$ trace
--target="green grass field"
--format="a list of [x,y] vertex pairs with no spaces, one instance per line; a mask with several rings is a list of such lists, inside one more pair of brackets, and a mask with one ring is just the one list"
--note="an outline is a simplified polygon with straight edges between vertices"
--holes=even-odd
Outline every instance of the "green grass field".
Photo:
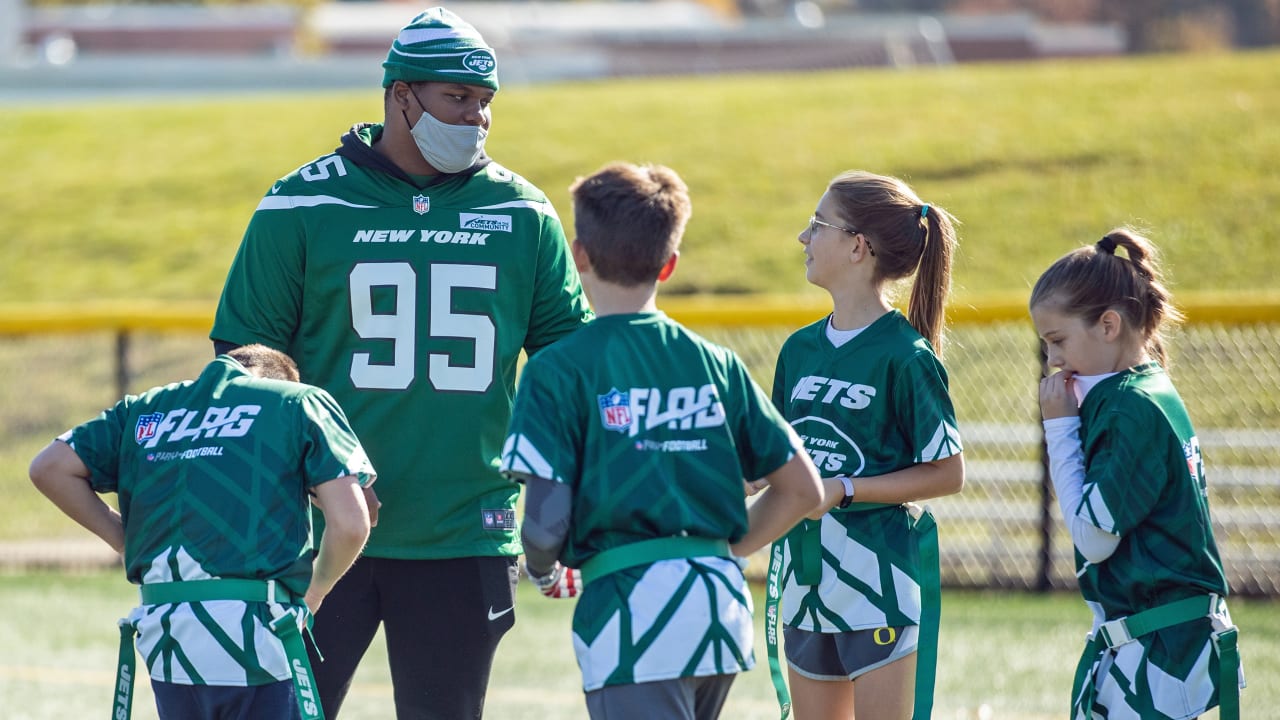
[[[1165,251],[1177,290],[1274,289],[1273,209],[1280,203],[1279,83],[1274,82],[1280,51],[1262,53],[962,66],[901,72],[881,70],[586,82],[505,88],[496,100],[489,154],[545,189],[567,220],[569,182],[614,159],[667,163],[687,178],[695,205],[680,269],[665,291],[815,293],[805,284],[796,237],[832,175],[854,167],[905,177],[927,201],[947,207],[963,222],[955,285],[958,295],[1025,289],[1050,260],[1120,224],[1144,226]],[[213,303],[252,209],[278,176],[336,147],[339,135],[353,122],[382,119],[380,90],[357,93],[83,102],[0,108],[3,207],[0,217],[0,302],[105,299],[181,299]]]
[[[1047,720],[1065,716],[1073,670],[1090,620],[1077,594],[1039,595],[945,591],[935,717],[941,720],[975,719],[981,706],[990,707],[989,720]],[[0,576],[0,605],[5,611],[0,624],[0,705],[6,720],[38,720],[105,716],[110,703],[118,634],[114,623],[136,603],[136,591],[116,573],[98,572],[85,575],[29,574]],[[579,677],[568,637],[572,601],[547,600],[522,583],[517,604],[518,621],[514,630],[504,639],[491,680],[486,716],[506,720],[550,720],[586,718]],[[1280,703],[1280,616],[1273,603],[1236,599],[1230,607],[1242,634],[1241,649],[1250,686],[1242,693],[1242,718],[1270,718]],[[393,716],[390,680],[380,636],[362,665],[342,715],[345,720],[384,720]],[[738,720],[775,720],[777,709],[769,679],[761,628],[757,628],[757,669],[738,677],[722,717]],[[156,718],[149,687],[143,682],[137,686],[134,719]],[[756,607],[764,607],[757,587]]]

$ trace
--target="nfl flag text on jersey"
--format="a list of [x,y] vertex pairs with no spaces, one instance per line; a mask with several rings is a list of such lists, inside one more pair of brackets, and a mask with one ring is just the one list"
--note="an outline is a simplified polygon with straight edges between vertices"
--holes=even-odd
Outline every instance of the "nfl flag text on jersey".
[[608,393],[597,397],[603,427],[636,437],[642,429],[650,430],[665,424],[672,429],[700,429],[723,426],[725,422],[724,408],[719,399],[714,385],[707,384],[700,387],[677,387],[664,390],[657,388],[632,388],[624,392],[612,388]]
[[135,439],[138,444],[148,448],[155,448],[161,441],[172,442],[218,437],[241,437],[247,435],[255,417],[262,410],[260,405],[239,405],[233,408],[223,407],[209,407],[203,411],[180,408],[174,409],[165,414],[153,413],[140,416],[135,427]]

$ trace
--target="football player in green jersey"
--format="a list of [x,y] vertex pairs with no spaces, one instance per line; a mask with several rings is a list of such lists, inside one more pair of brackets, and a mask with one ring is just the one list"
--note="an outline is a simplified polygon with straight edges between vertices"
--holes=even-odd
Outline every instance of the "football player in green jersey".
[[327,389],[342,404],[380,473],[379,494],[385,504],[362,556],[316,616],[314,665],[324,710],[335,717],[357,667],[380,625],[384,629],[398,716],[455,720],[480,717],[496,647],[515,621],[514,595],[520,546],[514,512],[519,489],[497,471],[522,350],[531,355],[582,326],[591,317],[559,218],[541,190],[483,154],[499,80],[494,52],[472,26],[445,8],[431,8],[415,17],[397,36],[384,63],[384,122],[355,125],[337,148],[280,179],[258,204],[229,273],[210,335],[218,349],[256,341],[289,352],[298,362],[303,380]]
[[[963,487],[964,465],[946,373],[938,357],[956,239],[951,216],[939,207],[924,204],[902,180],[853,170],[833,178],[799,240],[804,250],[806,278],[832,295],[832,314],[789,337],[778,354],[772,400],[797,431],[824,479],[824,504],[775,546],[774,563],[782,588],[785,650],[797,716],[806,720],[828,718],[906,719],[927,716],[931,707],[937,600],[936,534],[932,518],[910,502],[956,493]],[[887,293],[893,283],[914,275],[907,317],[894,308]]]
[[[214,359],[196,380],[159,387],[125,399],[49,444],[31,463],[30,478],[61,510],[123,554],[128,580],[141,585],[142,605],[122,622],[121,666],[112,718],[128,718],[134,672],[133,634],[149,668],[160,719],[195,720],[231,717],[318,718],[299,632],[308,610],[315,611],[358,554],[369,534],[371,519],[362,487],[373,483],[375,472],[340,408],[324,390],[299,383],[297,367],[288,356],[260,345],[249,345]],[[309,493],[322,509],[328,526],[313,562]],[[95,494],[110,491],[119,494],[118,513]]]
[[[794,435],[732,351],[706,341],[665,316],[654,303],[658,283],[670,276],[676,264],[678,244],[691,211],[686,185],[670,168],[615,163],[573,184],[576,240],[572,252],[598,317],[585,328],[531,359],[523,371],[501,469],[528,486],[522,531],[528,576],[550,597],[579,596],[574,614],[572,633],[590,717],[617,720],[718,717],[736,673],[752,668],[752,597],[737,560],[773,541],[818,504],[821,492],[816,471]],[[743,482],[763,479],[769,486],[748,509]]]
[[1095,620],[1072,689],[1072,720],[1110,719],[1179,720],[1194,718],[1220,704],[1220,718],[1238,718],[1238,693],[1243,684],[1233,626],[1225,602],[1228,588],[1213,533],[1200,445],[1184,405],[1168,376],[1162,326],[1181,318],[1167,291],[1150,240],[1121,228],[1060,258],[1038,279],[1030,297],[1030,313],[1045,349],[1047,366],[1056,371],[1041,380],[1039,393],[1054,487],[1075,548],[1078,584]]

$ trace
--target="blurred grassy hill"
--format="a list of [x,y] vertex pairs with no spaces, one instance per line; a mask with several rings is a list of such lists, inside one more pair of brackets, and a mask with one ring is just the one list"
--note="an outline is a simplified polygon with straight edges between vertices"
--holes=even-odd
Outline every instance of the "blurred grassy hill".
[[[574,178],[615,159],[668,163],[688,180],[695,204],[680,269],[662,292],[701,296],[692,301],[722,307],[727,294],[766,293],[825,303],[825,293],[806,285],[797,237],[831,176],[852,167],[908,179],[926,201],[946,207],[962,220],[955,301],[1023,293],[1053,259],[1115,226],[1130,224],[1146,230],[1162,248],[1177,298],[1192,290],[1276,294],[1280,195],[1280,51],[920,69],[654,79],[508,87],[497,97],[490,155],[541,186],[569,221],[568,187]],[[203,97],[195,86],[189,96],[0,105],[0,304],[46,302],[99,309],[121,299],[213,307],[250,213],[276,178],[334,148],[351,123],[381,119],[381,92]],[[0,540],[84,534],[29,487],[24,466],[51,437],[115,400],[112,336],[103,334],[16,338],[0,344],[0,367],[14,368],[0,389],[0,468],[0,489],[16,502],[0,527]],[[132,360],[153,375],[135,376],[132,391],[199,372],[211,351],[203,332],[133,347]],[[972,418],[1021,418],[1033,367],[996,372],[961,400]],[[1274,418],[1273,382],[1251,384],[1244,374],[1218,404],[1236,414]],[[982,361],[1034,338],[1016,331],[972,340]],[[735,335],[738,351],[755,342],[771,369],[771,338]],[[771,309],[751,298],[755,318]],[[952,365],[956,378],[975,369]],[[1007,407],[994,398],[1019,398]]]
[[[689,181],[695,206],[680,268],[665,293],[776,293],[823,297],[805,284],[797,236],[831,176],[849,167],[902,176],[929,202],[944,206],[963,221],[955,287],[958,297],[1025,290],[1052,259],[1118,225],[1137,225],[1159,243],[1177,290],[1275,289],[1280,168],[1280,52],[943,67],[937,68],[630,80],[505,88],[496,101],[489,154],[545,189],[568,223],[567,187],[573,179],[615,159],[669,164]],[[277,177],[333,148],[351,122],[381,120],[381,90],[358,93],[200,98],[198,87],[189,98],[116,101],[85,100],[0,108],[0,153],[5,171],[0,177],[0,302],[58,302],[103,299],[161,299],[215,303],[228,265],[255,204]]]

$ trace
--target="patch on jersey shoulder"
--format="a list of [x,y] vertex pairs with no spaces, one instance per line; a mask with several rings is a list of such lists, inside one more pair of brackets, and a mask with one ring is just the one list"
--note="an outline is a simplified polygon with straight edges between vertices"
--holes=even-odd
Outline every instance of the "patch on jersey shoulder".
[[418,215],[423,215],[429,212],[430,208],[430,199],[428,196],[420,195],[416,195],[412,197],[413,209]]
[[629,393],[619,391],[614,387],[607,394],[597,396],[603,426],[608,430],[615,430],[621,432],[626,432],[632,424],[632,418]]
[[475,213],[459,213],[459,220],[460,228],[468,230],[480,230],[492,232],[512,232],[512,217],[508,215],[482,214]]
[[516,528],[516,513],[514,509],[482,509],[482,527],[486,530],[510,530]]

